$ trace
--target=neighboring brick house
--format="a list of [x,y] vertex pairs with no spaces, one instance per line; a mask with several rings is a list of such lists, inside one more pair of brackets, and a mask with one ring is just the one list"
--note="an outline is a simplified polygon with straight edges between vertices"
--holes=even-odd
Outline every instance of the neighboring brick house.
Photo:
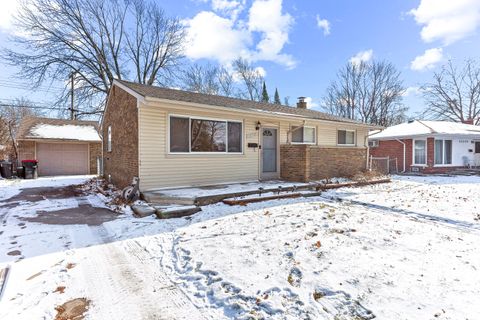
[[417,120],[387,128],[369,136],[370,148],[370,153],[372,157],[396,159],[398,164],[398,171],[405,172],[442,173],[465,167],[480,166],[480,127],[471,124],[442,121],[423,121]]
[[163,88],[115,80],[109,93],[102,123],[104,170],[104,176],[119,187],[126,187],[134,177],[140,177],[140,191],[164,188],[194,186],[273,179],[282,179],[290,181],[309,181],[340,176],[350,176],[367,168],[367,134],[374,126],[308,109],[302,97],[296,107],[285,106]]
[[26,117],[20,124],[16,138],[19,161],[19,165],[22,160],[33,159],[38,160],[38,172],[39,176],[72,175],[100,174],[102,143],[98,131],[98,122],[34,117]]

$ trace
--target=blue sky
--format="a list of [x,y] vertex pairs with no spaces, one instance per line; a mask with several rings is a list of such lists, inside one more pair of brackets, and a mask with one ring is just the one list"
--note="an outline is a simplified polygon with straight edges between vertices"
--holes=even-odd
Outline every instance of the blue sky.
[[[311,97],[311,107],[319,105],[329,83],[334,80],[337,70],[353,59],[373,59],[390,61],[401,71],[405,86],[409,88],[404,101],[410,108],[410,115],[423,109],[423,102],[417,89],[421,84],[430,80],[434,71],[449,59],[454,59],[460,62],[467,58],[480,58],[480,0],[361,0],[305,0],[301,1],[285,0],[177,0],[159,2],[168,14],[183,20],[189,32],[189,42],[186,49],[187,60],[201,62],[216,62],[227,65],[238,55],[248,58],[265,73],[267,86],[273,95],[274,87],[278,87],[281,97],[289,96],[292,103],[298,95]],[[0,60],[0,99],[10,99],[24,95],[35,101],[48,103],[52,96],[47,92],[35,93],[2,86],[3,80],[20,82],[11,78],[16,69],[5,66]],[[7,38],[13,30],[8,18],[15,12],[15,0],[2,0],[7,9],[0,13],[0,42],[2,46],[8,45]]]

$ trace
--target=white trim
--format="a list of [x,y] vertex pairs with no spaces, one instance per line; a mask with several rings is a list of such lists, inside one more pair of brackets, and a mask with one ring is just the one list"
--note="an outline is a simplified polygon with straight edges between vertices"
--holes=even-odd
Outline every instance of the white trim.
[[[356,130],[348,129],[341,129],[337,128],[336,133],[336,145],[340,147],[346,147],[357,146],[356,139],[357,141],[357,134]],[[339,144],[338,139],[338,135],[339,131],[353,132],[354,134],[354,143],[352,144],[346,144],[348,143],[343,144]],[[346,141],[346,136],[345,139]]]
[[[315,126],[311,126],[301,125],[297,126],[293,125],[294,126],[290,125],[290,132],[291,138],[290,136],[291,144],[298,145],[316,145],[317,143],[317,127]],[[303,130],[303,137],[305,141],[305,128],[315,129],[314,130],[314,142],[294,142],[293,139],[293,131],[295,131],[295,130],[291,128],[295,127],[302,128]]]
[[[413,139],[412,148],[412,166],[422,166],[426,167],[428,163],[428,146],[427,139]],[[425,143],[425,163],[416,163],[415,160],[415,142],[418,141],[424,141]]]
[[117,86],[128,93],[133,96],[138,100],[145,102],[145,97],[127,86],[121,83],[120,83],[118,79],[114,79],[112,84],[112,88],[113,86]]
[[[168,121],[167,122],[166,134],[167,138],[167,151],[166,149],[168,155],[233,155],[244,155],[245,149],[244,142],[245,144],[245,125],[243,120],[235,120],[227,119],[213,118],[197,116],[192,116],[177,114],[167,114]],[[226,127],[225,144],[225,152],[198,152],[192,151],[191,142],[191,120],[204,120],[211,121],[224,122]],[[171,117],[183,118],[189,120],[188,130],[189,130],[188,136],[189,144],[189,151],[185,152],[170,152],[170,131]],[[241,140],[240,144],[241,148],[241,152],[228,152],[228,122],[238,123],[242,124],[241,125]]]

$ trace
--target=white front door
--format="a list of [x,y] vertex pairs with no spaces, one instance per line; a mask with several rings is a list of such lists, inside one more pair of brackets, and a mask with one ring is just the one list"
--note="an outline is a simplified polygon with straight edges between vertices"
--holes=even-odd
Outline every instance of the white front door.
[[479,165],[480,167],[480,141],[476,141],[474,151],[475,151],[474,158],[474,166],[478,167]]
[[277,145],[277,139],[278,135],[277,133],[277,129],[273,128],[262,128],[262,142],[261,173],[261,179],[271,179],[278,178],[278,161],[277,154],[278,150]]

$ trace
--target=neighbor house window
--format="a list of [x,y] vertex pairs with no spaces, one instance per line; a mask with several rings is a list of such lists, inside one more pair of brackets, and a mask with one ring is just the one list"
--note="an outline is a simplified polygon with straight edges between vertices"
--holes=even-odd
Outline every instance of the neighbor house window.
[[340,145],[355,145],[355,131],[351,130],[338,130],[337,133],[337,144]]
[[435,157],[435,164],[452,164],[452,140],[435,140],[435,149],[434,147],[435,153],[434,151]]
[[110,152],[112,151],[112,133],[111,126],[108,126],[107,131],[107,151]]
[[196,153],[205,152],[228,153],[242,153],[242,122],[203,119],[186,117],[180,117],[172,116],[170,119],[170,152],[175,153]]
[[368,146],[372,148],[378,147],[379,145],[379,141],[377,140],[371,140],[368,142]]
[[414,143],[414,164],[418,164],[425,165],[426,163],[426,140],[415,140]]
[[316,140],[316,132],[315,127],[297,126],[292,126],[291,130],[292,134],[292,143],[314,144],[315,144]]

